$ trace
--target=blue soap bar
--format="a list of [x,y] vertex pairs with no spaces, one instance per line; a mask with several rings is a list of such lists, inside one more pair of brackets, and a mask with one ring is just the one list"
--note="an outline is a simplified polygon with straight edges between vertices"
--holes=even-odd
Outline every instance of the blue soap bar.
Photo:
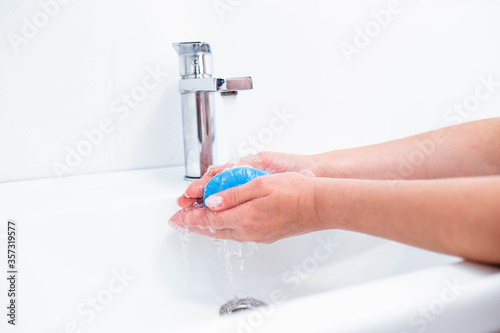
[[250,167],[234,167],[236,168],[227,169],[218,174],[210,179],[210,180],[205,187],[203,201],[211,195],[236,186],[242,185],[259,176],[267,175],[268,173],[264,171]]

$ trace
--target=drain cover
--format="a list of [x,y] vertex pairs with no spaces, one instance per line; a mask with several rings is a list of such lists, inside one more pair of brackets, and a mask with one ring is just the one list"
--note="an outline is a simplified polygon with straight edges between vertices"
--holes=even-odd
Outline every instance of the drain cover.
[[258,307],[265,306],[267,307],[267,304],[259,300],[252,298],[235,298],[230,300],[220,307],[220,316],[230,314],[236,312],[247,310],[254,309]]

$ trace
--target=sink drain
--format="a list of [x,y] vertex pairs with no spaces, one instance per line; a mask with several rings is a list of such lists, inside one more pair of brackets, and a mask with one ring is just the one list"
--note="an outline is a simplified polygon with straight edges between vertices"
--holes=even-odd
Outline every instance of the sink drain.
[[237,312],[253,309],[263,306],[268,306],[267,304],[259,300],[252,298],[237,298],[230,300],[220,307],[220,316],[230,314]]

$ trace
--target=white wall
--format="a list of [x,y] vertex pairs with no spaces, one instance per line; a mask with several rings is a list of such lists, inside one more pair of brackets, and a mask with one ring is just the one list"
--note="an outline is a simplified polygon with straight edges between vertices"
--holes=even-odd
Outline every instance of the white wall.
[[[182,130],[179,97],[177,91],[177,57],[171,42],[201,40],[210,42],[213,47],[215,74],[226,76],[252,75],[255,90],[239,94],[239,108],[246,120],[240,124],[244,151],[252,147],[249,136],[261,136],[257,141],[262,149],[309,153],[379,142],[465,121],[500,115],[500,86],[466,116],[449,109],[465,100],[471,102],[480,77],[492,75],[495,81],[500,79],[500,3],[493,1],[401,1],[398,13],[391,16],[390,22],[348,61],[339,47],[344,43],[354,44],[357,29],[376,28],[372,14],[388,7],[389,1],[328,1],[200,0],[178,1],[152,0],[72,0],[54,7],[55,0],[1,0],[0,6],[0,182],[55,176],[53,166],[55,162],[66,164],[67,147],[75,149],[85,138],[82,132],[94,129],[109,119],[113,127],[82,161],[72,161],[71,175],[85,173],[178,165],[183,163]],[[145,76],[156,68],[169,73],[139,104],[126,115],[123,95],[140,88]],[[296,116],[282,129],[266,135],[276,109],[292,113]],[[214,8],[224,4],[232,9],[221,14]],[[40,4],[45,4],[52,16],[45,15]],[[30,22],[40,26],[30,30]]]

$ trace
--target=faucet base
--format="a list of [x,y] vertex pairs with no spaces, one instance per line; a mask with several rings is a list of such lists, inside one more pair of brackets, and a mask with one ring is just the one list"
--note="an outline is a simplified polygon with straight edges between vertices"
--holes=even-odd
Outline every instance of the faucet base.
[[202,177],[192,177],[184,176],[184,180],[188,181],[193,182],[201,178]]

